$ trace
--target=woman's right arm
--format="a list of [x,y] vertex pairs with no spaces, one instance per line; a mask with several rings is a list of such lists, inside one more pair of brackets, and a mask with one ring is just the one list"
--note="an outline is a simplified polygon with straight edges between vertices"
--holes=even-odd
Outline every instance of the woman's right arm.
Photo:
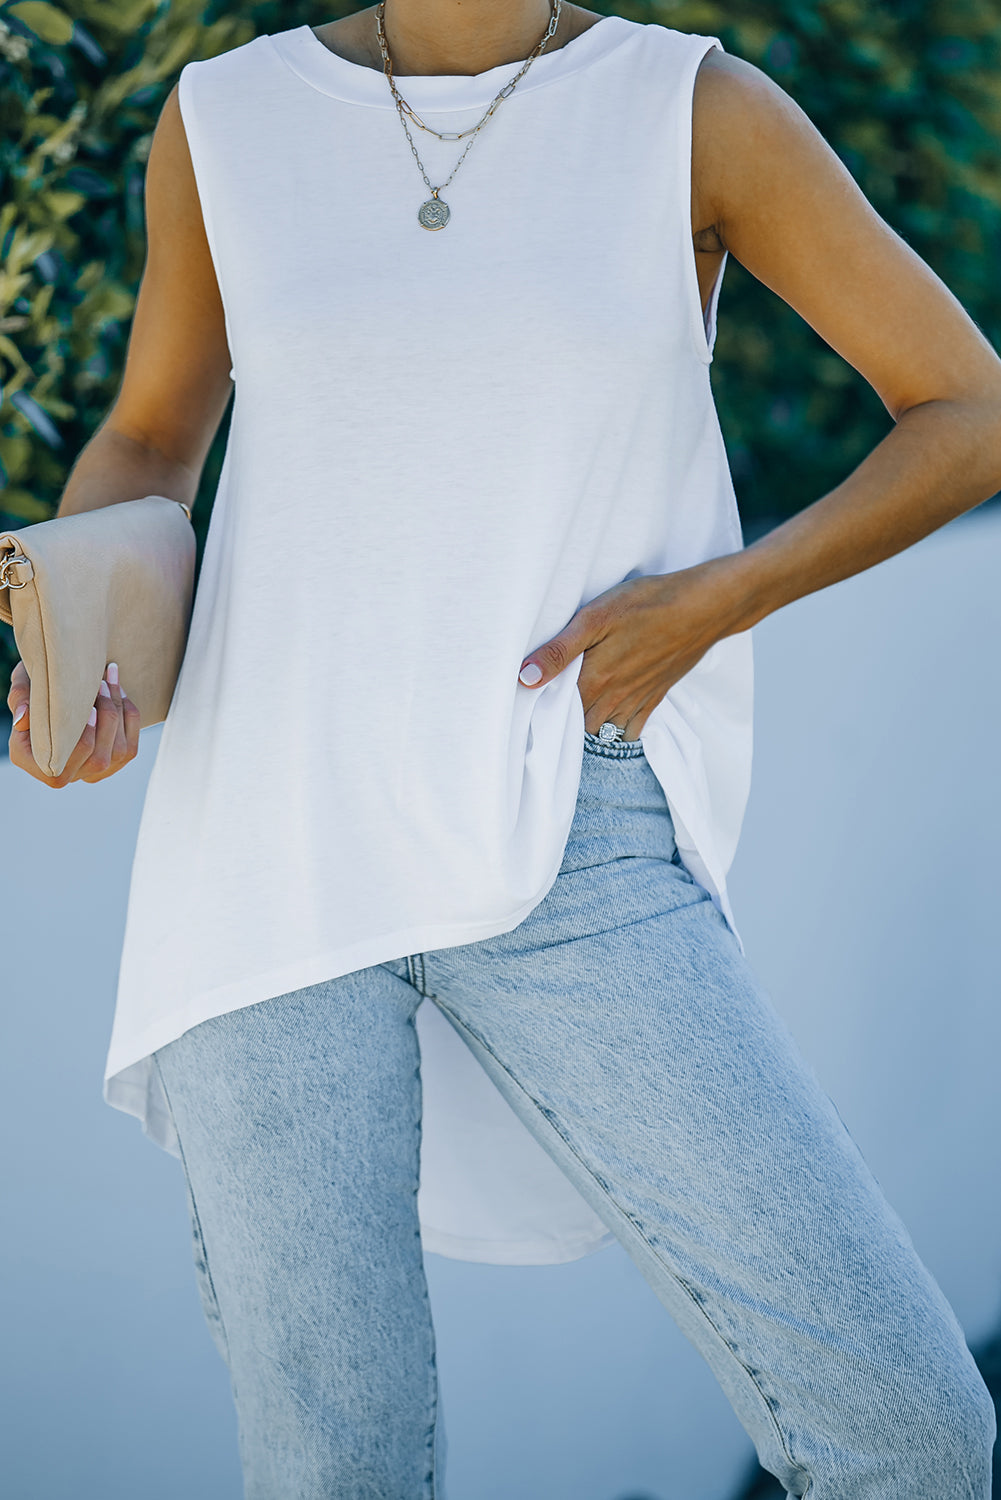
[[[59,517],[158,493],[193,506],[205,460],[233,389],[222,304],[209,249],[175,86],[165,102],[152,138],[145,183],[147,251],[119,391],[107,415],[72,467],[56,513]],[[58,789],[73,780],[102,781],[136,756],[140,713],[115,684],[109,684],[109,694],[96,697],[96,724],[87,726],[59,778],[44,775],[31,755],[28,710],[10,732],[10,760],[47,785]],[[7,702],[15,717],[29,698],[29,682],[22,662],[15,665]]]
[[61,516],[155,493],[193,505],[204,461],[230,398],[232,363],[226,337],[222,303],[209,250],[175,85],[163,106],[151,143],[145,182],[147,255],[132,322],[121,388],[100,427],[82,451],[71,472],[56,513]]

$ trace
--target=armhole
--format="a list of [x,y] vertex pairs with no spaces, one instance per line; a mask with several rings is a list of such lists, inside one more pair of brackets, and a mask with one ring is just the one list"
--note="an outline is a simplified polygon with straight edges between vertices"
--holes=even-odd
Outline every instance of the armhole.
[[704,318],[704,330],[709,356],[711,361],[717,330],[717,308],[724,275],[728,261],[729,252],[725,250],[723,254]]
[[[229,317],[226,301],[216,237],[209,202],[205,169],[202,160],[201,144],[197,123],[197,113],[191,97],[192,81],[192,70],[201,64],[195,60],[183,66],[178,79],[178,102],[195,179],[201,214],[223,308],[227,342],[232,363],[234,359]],[[230,367],[229,378],[235,382],[235,368]]]
[[697,358],[707,366],[712,363],[716,332],[717,306],[729,252],[724,253],[705,313],[703,312],[691,230],[691,221],[694,91],[697,75],[703,59],[715,48],[724,51],[722,44],[717,37],[699,36],[691,38],[694,44],[681,81],[678,141],[680,155],[679,180],[683,188],[683,256],[688,293],[692,338]]

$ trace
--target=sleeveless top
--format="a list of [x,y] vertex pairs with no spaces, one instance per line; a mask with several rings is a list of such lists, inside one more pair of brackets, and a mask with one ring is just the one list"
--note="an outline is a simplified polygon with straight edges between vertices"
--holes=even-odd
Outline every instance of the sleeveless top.
[[[667,573],[741,548],[743,535],[709,380],[721,272],[704,318],[690,233],[692,102],[698,64],[719,39],[609,16],[533,65],[483,128],[443,197],[452,210],[446,229],[426,231],[416,213],[428,195],[382,72],[337,57],[303,24],[183,67],[178,96],[224,311],[235,391],[228,442],[207,535],[185,656],[148,783],[132,870],[104,1097],[177,1155],[178,1144],[150,1054],[205,1019],[387,960],[510,931],[550,890],[561,864],[581,774],[584,722],[577,682],[582,655],[541,690],[519,683],[520,663],[595,596],[628,577]],[[458,1258],[518,1264],[569,1260],[609,1242],[609,1232],[543,1152],[433,1004],[418,1011],[425,1103],[419,1203],[425,1247]],[[752,673],[750,632],[718,642],[648,715],[641,742],[673,816],[681,857],[736,933],[725,888],[750,786]],[[468,130],[518,67],[512,63],[475,75],[400,78],[401,95],[435,130]],[[411,127],[431,182],[444,182],[464,146]]]

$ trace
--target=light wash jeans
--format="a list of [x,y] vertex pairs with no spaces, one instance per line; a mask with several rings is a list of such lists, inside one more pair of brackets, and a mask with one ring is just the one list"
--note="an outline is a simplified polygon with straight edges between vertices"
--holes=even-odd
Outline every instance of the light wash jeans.
[[435,1350],[416,1207],[421,1100],[415,1008],[430,995],[546,1150],[619,1239],[672,1317],[709,1364],[761,1458],[790,1494],[816,1500],[988,1500],[995,1411],[954,1314],[826,1093],[747,964],[721,915],[679,862],[667,801],[638,741],[606,745],[587,734],[578,802],[559,878],[544,900],[513,931],[484,941],[401,957],[203,1022],[155,1056],[181,1142],[203,1309],[232,1379],[247,1500],[422,1500],[442,1494],[441,1452],[436,1456]]

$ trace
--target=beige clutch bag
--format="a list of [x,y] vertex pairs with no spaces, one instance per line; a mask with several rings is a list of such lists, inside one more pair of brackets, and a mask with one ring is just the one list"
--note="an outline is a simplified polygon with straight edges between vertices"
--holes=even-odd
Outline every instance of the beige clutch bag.
[[167,715],[185,649],[192,605],[196,546],[188,506],[164,496],[146,496],[0,533],[0,618],[13,627],[17,647],[30,680],[29,725],[32,754],[42,773],[58,777],[83,732],[108,662],[118,662],[121,681],[141,714],[141,728],[161,722]]

